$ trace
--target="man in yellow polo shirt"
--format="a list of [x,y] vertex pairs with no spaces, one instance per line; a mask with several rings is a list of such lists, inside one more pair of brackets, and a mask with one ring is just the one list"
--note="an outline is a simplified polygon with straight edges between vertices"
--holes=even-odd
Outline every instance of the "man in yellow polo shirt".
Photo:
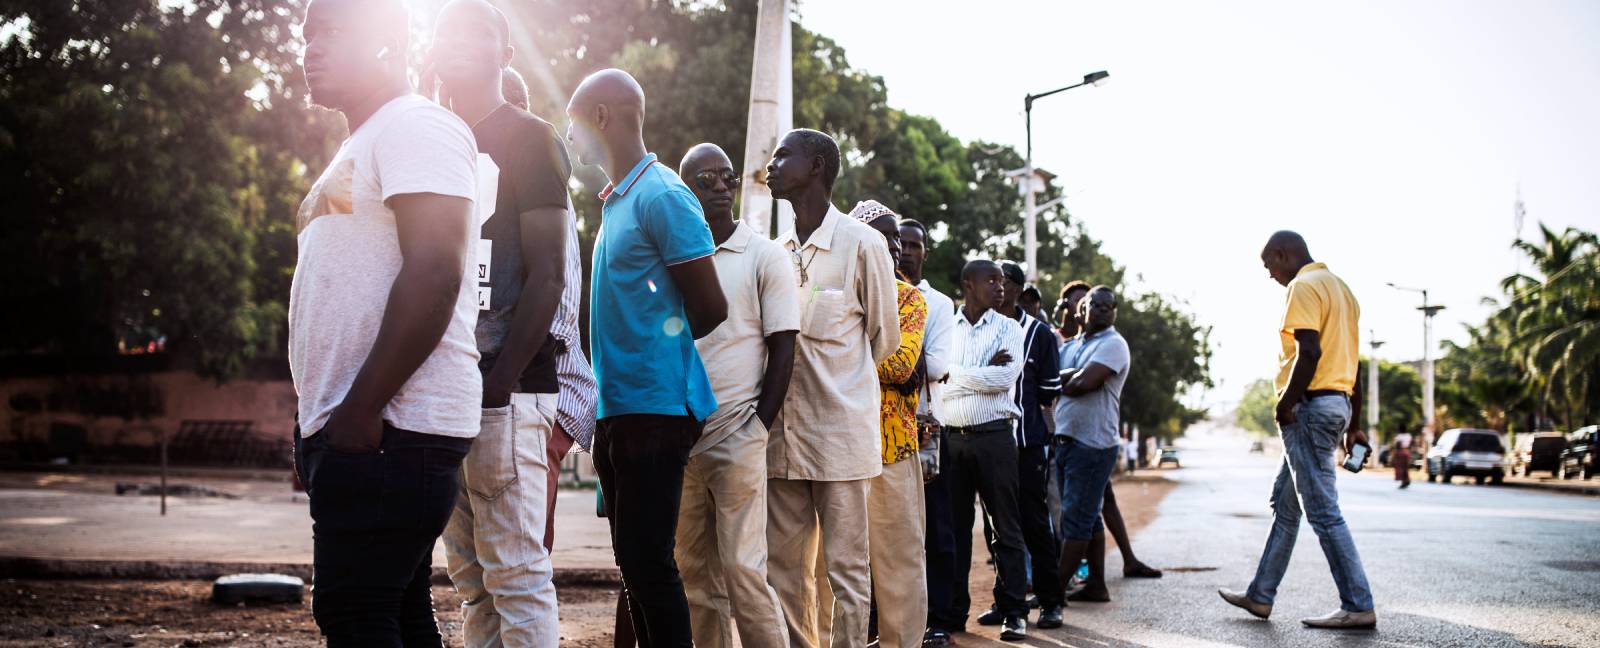
[[1310,256],[1305,240],[1295,232],[1279,231],[1272,236],[1260,256],[1272,279],[1287,287],[1286,305],[1279,332],[1281,344],[1280,367],[1275,384],[1278,397],[1276,416],[1284,447],[1284,462],[1273,489],[1274,522],[1255,576],[1245,592],[1218,590],[1223,599],[1261,618],[1269,618],[1278,586],[1288,566],[1303,511],[1324,550],[1341,599],[1340,609],[1325,616],[1301,619],[1306,626],[1324,628],[1374,627],[1377,621],[1370,588],[1350,531],[1339,510],[1333,454],[1342,437],[1345,447],[1367,441],[1354,423],[1360,412],[1360,401],[1351,399],[1358,386],[1358,334],[1359,304],[1345,283]]

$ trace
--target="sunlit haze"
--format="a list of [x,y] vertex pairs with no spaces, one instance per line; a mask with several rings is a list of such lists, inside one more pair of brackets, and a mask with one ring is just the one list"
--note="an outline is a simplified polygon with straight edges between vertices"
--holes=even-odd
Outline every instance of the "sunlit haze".
[[1213,325],[1215,389],[1204,400],[1215,403],[1237,399],[1246,382],[1273,373],[1282,290],[1259,264],[1259,248],[1274,229],[1296,229],[1307,237],[1313,254],[1348,282],[1362,303],[1363,354],[1370,330],[1387,343],[1379,357],[1407,361],[1423,354],[1420,295],[1386,288],[1387,282],[1430,289],[1431,300],[1447,307],[1436,320],[1436,334],[1459,340],[1491,311],[1479,301],[1498,292],[1498,280],[1517,269],[1512,211],[1519,183],[1527,214],[1522,236],[1537,238],[1537,225],[1600,227],[1600,2],[1562,2],[1025,2],[1017,0],[908,3],[808,0],[800,4],[801,24],[841,43],[854,66],[884,77],[891,106],[935,117],[957,137],[1024,145],[1023,96],[1074,83],[1093,70],[1108,70],[1110,83],[1041,99],[1034,108],[1035,163],[1061,176],[1071,212],[1134,277],[1136,286],[1186,300],[1201,322]]

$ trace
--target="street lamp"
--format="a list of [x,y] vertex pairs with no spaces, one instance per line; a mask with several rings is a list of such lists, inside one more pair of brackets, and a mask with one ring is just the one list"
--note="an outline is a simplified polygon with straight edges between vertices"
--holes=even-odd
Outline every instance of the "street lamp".
[[1368,392],[1368,409],[1367,416],[1369,428],[1368,437],[1374,441],[1379,441],[1378,427],[1379,421],[1379,369],[1377,353],[1379,348],[1386,343],[1376,339],[1375,331],[1369,331],[1369,341],[1372,350],[1369,360],[1369,367],[1367,384]]
[[1424,313],[1424,354],[1422,363],[1424,431],[1425,438],[1430,446],[1434,437],[1434,370],[1432,357],[1431,324],[1434,315],[1445,307],[1441,305],[1429,305],[1427,289],[1405,287],[1389,282],[1387,286],[1397,290],[1420,293],[1423,298],[1423,305],[1417,308]]
[[1037,213],[1043,209],[1034,205],[1035,175],[1032,158],[1031,131],[1031,111],[1035,100],[1087,85],[1100,86],[1110,77],[1108,72],[1102,70],[1085,74],[1082,82],[1042,93],[1025,95],[1026,148],[1025,159],[1025,167],[1022,174],[1024,200],[1025,252],[1025,260],[1029,281],[1038,280],[1036,224]]

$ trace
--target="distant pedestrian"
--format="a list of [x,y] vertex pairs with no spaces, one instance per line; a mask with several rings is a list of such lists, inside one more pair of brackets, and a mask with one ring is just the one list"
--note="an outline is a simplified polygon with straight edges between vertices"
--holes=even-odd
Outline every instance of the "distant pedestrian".
[[1340,596],[1340,609],[1325,616],[1302,619],[1304,625],[1322,628],[1375,627],[1374,600],[1352,536],[1339,508],[1333,455],[1336,447],[1367,443],[1358,425],[1360,403],[1351,399],[1357,385],[1359,305],[1348,287],[1323,264],[1314,261],[1302,236],[1284,230],[1273,234],[1260,256],[1272,279],[1287,287],[1285,311],[1279,323],[1280,367],[1275,383],[1278,399],[1275,415],[1284,446],[1284,460],[1272,491],[1274,521],[1255,576],[1245,592],[1219,590],[1223,599],[1261,618],[1268,618],[1294,547],[1303,510],[1319,540]]
[[776,592],[768,583],[767,516],[767,451],[770,429],[781,411],[790,383],[800,312],[794,297],[794,276],[786,251],[733,216],[734,198],[740,185],[740,175],[724,150],[709,142],[692,147],[679,164],[679,174],[699,200],[717,248],[713,258],[728,305],[728,319],[696,344],[718,401],[718,408],[707,421],[705,432],[690,451],[684,479],[675,553],[690,607],[695,645],[704,648],[731,648],[735,627],[744,646],[787,646],[790,642]]
[[603,488],[615,554],[628,595],[628,606],[641,644],[652,647],[693,645],[688,605],[674,557],[675,533],[688,454],[702,433],[703,423],[718,407],[694,341],[709,334],[726,319],[727,306],[712,257],[716,250],[699,202],[682,180],[648,151],[642,137],[646,99],[637,81],[621,70],[608,69],[588,76],[578,87],[568,105],[568,140],[580,163],[598,165],[612,183],[601,193],[603,222],[594,247],[591,286],[591,347],[599,389],[598,426],[593,446],[595,467]]
[[1399,489],[1409,488],[1410,483],[1410,474],[1412,458],[1411,448],[1412,440],[1412,435],[1408,433],[1400,433],[1395,438],[1390,456],[1390,461],[1396,480],[1401,482]]
[[295,219],[298,249],[288,311],[288,355],[299,407],[294,463],[310,499],[313,539],[313,616],[330,646],[441,646],[430,589],[432,551],[454,508],[459,489],[458,470],[480,428],[483,389],[474,334],[476,272],[478,150],[468,126],[457,115],[414,92],[407,71],[408,17],[401,1],[314,0],[303,23],[305,76],[313,103],[342,112],[351,132],[309,191]]

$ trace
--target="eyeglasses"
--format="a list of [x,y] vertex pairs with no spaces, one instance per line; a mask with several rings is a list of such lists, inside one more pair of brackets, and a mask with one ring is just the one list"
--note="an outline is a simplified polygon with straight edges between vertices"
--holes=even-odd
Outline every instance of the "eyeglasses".
[[737,189],[741,183],[741,175],[731,170],[708,170],[695,174],[694,179],[696,184],[702,191],[708,191],[712,189],[719,178],[731,190]]

